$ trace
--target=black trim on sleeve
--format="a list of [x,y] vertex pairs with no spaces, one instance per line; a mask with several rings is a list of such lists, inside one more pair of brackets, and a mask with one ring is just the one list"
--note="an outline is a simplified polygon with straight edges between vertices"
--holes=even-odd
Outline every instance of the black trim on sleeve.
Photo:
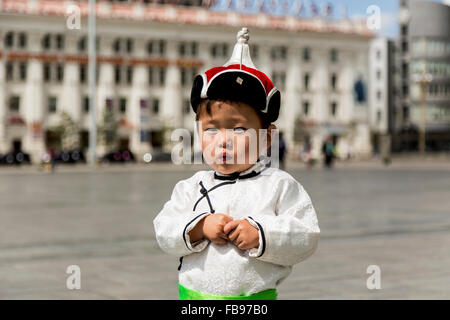
[[183,239],[187,248],[188,248],[189,251],[190,249],[187,243],[186,238],[186,231],[189,225],[193,222],[198,218],[203,215],[209,214],[209,212],[204,212],[197,216],[189,222],[188,223],[185,227],[183,231]]
[[264,253],[266,248],[266,241],[264,231],[261,225],[261,224],[256,221],[251,217],[249,216],[248,218],[252,219],[258,226],[259,230],[261,231],[262,239],[262,251],[260,255],[255,258],[257,258],[261,257]]
[[179,265],[177,270],[180,271],[182,265],[183,259],[183,257],[184,256],[180,257],[179,261]]

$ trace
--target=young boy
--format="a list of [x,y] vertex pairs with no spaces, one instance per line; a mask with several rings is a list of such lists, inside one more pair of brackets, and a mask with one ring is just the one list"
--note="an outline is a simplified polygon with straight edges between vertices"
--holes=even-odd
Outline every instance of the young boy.
[[[277,168],[269,167],[270,159],[262,154],[272,144],[270,130],[277,128],[272,124],[278,117],[280,102],[280,93],[265,74],[255,68],[250,58],[248,44],[248,31],[244,28],[238,35],[238,40],[231,59],[222,67],[213,68],[196,77],[191,94],[191,103],[196,115],[204,158],[213,170],[198,172],[191,177],[176,184],[171,197],[154,221],[157,240],[163,251],[180,257],[179,276],[179,299],[277,299],[276,286],[290,274],[293,265],[305,259],[316,250],[320,232],[316,214],[309,196],[300,184],[289,174]],[[260,129],[268,129],[268,133],[262,137],[267,143],[260,143],[261,136],[257,134],[256,152],[251,152],[252,141],[247,133],[252,130],[260,133]]]

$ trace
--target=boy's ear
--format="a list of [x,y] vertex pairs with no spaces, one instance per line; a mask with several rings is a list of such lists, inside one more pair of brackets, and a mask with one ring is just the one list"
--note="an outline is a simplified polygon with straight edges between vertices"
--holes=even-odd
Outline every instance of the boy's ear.
[[276,130],[277,129],[276,125],[272,124],[270,124],[267,129],[267,149],[269,149],[272,143],[272,138],[273,140],[272,134],[272,130]]

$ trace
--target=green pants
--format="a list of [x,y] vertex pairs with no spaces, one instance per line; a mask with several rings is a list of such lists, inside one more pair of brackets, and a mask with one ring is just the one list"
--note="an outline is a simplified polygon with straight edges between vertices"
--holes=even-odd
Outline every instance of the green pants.
[[243,296],[218,296],[200,292],[195,290],[189,289],[179,284],[179,300],[277,300],[277,294],[276,289],[269,289],[264,291],[249,295]]

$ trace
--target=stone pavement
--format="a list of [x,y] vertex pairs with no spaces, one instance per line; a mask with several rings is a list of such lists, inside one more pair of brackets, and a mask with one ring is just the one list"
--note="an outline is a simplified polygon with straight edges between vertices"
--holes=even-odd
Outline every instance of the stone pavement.
[[[152,221],[169,197],[174,185],[178,180],[189,177],[202,165],[185,168],[158,164],[150,167],[130,166],[93,170],[85,167],[61,168],[54,174],[46,174],[30,168],[24,170],[0,168],[0,299],[176,299],[178,258],[165,254],[158,248],[154,235]],[[446,162],[436,165],[394,165],[387,168],[377,164],[338,164],[337,169],[329,171],[318,168],[308,170],[299,165],[288,165],[288,171],[301,182],[310,195],[317,212],[321,229],[321,238],[317,252],[305,261],[294,267],[292,274],[279,288],[279,299],[450,299],[450,173]],[[67,290],[66,285],[66,267],[74,264],[81,267],[81,290]],[[381,290],[369,290],[366,286],[368,265],[378,265],[381,270]]]

